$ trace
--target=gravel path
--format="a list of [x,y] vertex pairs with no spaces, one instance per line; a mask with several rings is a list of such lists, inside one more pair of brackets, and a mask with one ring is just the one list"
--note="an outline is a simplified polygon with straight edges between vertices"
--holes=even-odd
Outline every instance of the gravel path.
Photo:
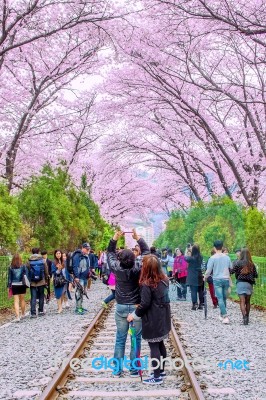
[[84,331],[101,307],[101,300],[106,297],[109,292],[106,286],[99,281],[97,281],[88,292],[90,301],[84,297],[84,307],[89,310],[85,315],[81,316],[75,315],[74,311],[75,307],[75,300],[70,301],[70,309],[64,309],[62,314],[58,315],[56,301],[52,300],[51,304],[47,308],[47,312],[45,316],[34,319],[27,318],[19,323],[8,323],[0,326],[0,399],[8,400],[21,399],[36,399],[61,364],[64,358],[71,350],[80,338]]
[[[172,302],[172,312],[176,319],[180,321],[183,343],[193,358],[199,358],[203,366],[197,366],[200,373],[199,377],[202,385],[207,386],[207,392],[206,399],[262,400],[266,400],[266,364],[265,360],[266,338],[266,317],[265,313],[252,309],[250,315],[250,323],[247,327],[242,324],[242,319],[239,305],[230,301],[228,305],[228,314],[230,321],[230,325],[225,325],[220,322],[218,318],[219,314],[219,309],[213,309],[210,297],[208,296],[208,317],[206,321],[204,318],[204,312],[199,310],[191,311],[191,302]],[[226,369],[224,363],[227,360],[232,360],[233,364],[236,360],[241,360],[243,363],[234,364],[234,370],[232,367],[232,363],[228,362]],[[209,364],[210,368],[203,368],[207,361]],[[246,368],[242,361],[248,361]]]
[[9,322],[14,318],[14,309],[12,308],[3,308],[5,309],[0,309],[0,326]]

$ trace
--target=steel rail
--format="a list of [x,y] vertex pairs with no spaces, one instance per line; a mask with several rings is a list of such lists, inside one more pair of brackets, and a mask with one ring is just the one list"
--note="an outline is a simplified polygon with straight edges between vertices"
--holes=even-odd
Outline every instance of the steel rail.
[[[70,365],[71,360],[79,357],[82,353],[89,337],[96,328],[106,311],[107,310],[101,309],[96,315],[72,351],[66,358],[62,365],[47,386],[42,394],[40,395],[39,400],[55,400],[61,394],[60,391],[68,380],[71,372]],[[171,327],[171,333],[173,345],[180,356],[184,363],[182,370],[186,380],[190,382],[191,386],[188,390],[191,400],[205,400],[205,399],[196,377],[192,369],[189,365],[189,361],[177,333],[176,329],[172,322]]]
[[57,391],[57,387],[63,387],[67,380],[68,380],[68,376],[70,372],[70,363],[73,358],[78,358],[82,351],[85,346],[89,336],[97,326],[106,310],[101,309],[96,315],[88,327],[83,334],[81,338],[75,346],[71,353],[66,357],[65,361],[54,376],[43,392],[40,396],[38,400],[54,400],[61,394]]
[[189,361],[176,331],[176,329],[173,324],[172,322],[171,324],[171,333],[173,341],[174,346],[179,354],[184,363],[184,366],[182,370],[185,376],[190,383],[191,383],[192,387],[189,391],[190,398],[193,400],[204,400],[205,398],[201,388],[195,375],[191,367],[190,366]]

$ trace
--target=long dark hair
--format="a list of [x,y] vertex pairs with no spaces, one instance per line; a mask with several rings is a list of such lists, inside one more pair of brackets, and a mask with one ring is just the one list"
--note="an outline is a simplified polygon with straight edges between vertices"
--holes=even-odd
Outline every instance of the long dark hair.
[[140,279],[139,283],[142,285],[145,285],[156,288],[158,284],[161,280],[165,280],[167,279],[161,268],[160,262],[157,256],[151,254],[143,257],[143,263],[141,271]]
[[201,263],[202,261],[202,256],[200,252],[200,248],[199,245],[195,244],[192,247],[192,249],[191,256],[195,258],[197,261]]
[[251,273],[254,267],[249,249],[247,248],[242,248],[241,250],[239,262],[240,260],[241,262],[244,266],[241,271],[242,272],[240,273],[245,275]]
[[[60,249],[56,249],[54,252],[54,256],[55,264],[58,264],[59,263],[63,265],[63,254],[61,250]],[[61,256],[59,260],[56,256],[56,255],[57,252],[60,252],[61,254]]]
[[11,268],[20,268],[23,264],[22,259],[20,255],[21,254],[16,253],[13,257],[11,263]]

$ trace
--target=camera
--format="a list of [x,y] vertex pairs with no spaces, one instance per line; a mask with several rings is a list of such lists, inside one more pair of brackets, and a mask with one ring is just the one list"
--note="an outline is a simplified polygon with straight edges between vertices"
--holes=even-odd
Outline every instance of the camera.
[[91,278],[95,281],[97,280],[97,275],[95,273],[91,272],[90,277]]

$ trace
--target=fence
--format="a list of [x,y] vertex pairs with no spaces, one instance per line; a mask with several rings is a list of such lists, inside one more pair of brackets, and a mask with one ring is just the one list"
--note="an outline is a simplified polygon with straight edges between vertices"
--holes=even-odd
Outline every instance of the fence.
[[[257,257],[253,256],[252,259],[256,266],[258,273],[258,277],[256,280],[256,285],[253,286],[254,292],[253,290],[253,294],[251,298],[251,304],[258,306],[265,307],[266,309],[266,258],[264,257]],[[233,285],[230,296],[233,300],[237,299],[238,300],[239,298],[236,292],[235,276],[233,275],[231,276],[233,283]],[[232,261],[236,260],[236,255],[229,255]],[[205,261],[206,260],[210,257],[204,257]]]
[[[254,290],[253,294],[251,298],[251,304],[252,304],[266,308],[266,259],[261,257],[252,257],[254,263],[255,263],[257,270],[258,274],[258,278],[256,280],[256,284],[253,288]],[[236,293],[236,289],[235,278],[233,275],[232,279],[234,283],[230,296],[233,299],[239,299],[238,295]]]

